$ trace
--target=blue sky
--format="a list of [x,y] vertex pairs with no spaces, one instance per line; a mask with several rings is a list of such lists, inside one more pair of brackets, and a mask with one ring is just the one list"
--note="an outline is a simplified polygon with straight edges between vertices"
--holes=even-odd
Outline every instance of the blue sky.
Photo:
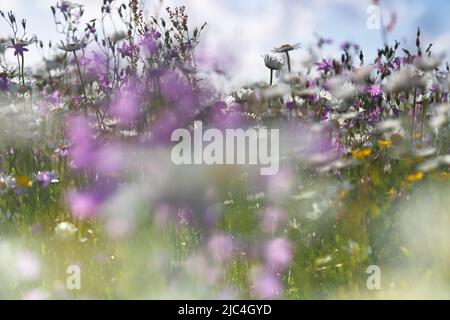
[[[369,57],[382,42],[380,31],[367,29],[366,23],[368,16],[366,10],[372,4],[372,0],[245,0],[164,0],[162,6],[185,5],[192,22],[197,25],[207,21],[208,26],[203,39],[203,48],[218,54],[231,54],[235,58],[234,73],[238,83],[260,80],[267,75],[261,63],[261,55],[269,51],[275,46],[285,43],[301,42],[303,49],[294,53],[294,63],[299,64],[310,42],[316,41],[315,34],[334,39],[334,44],[320,54],[324,56],[337,55],[339,44],[346,40],[354,41],[362,47]],[[414,46],[416,28],[421,25],[424,43],[433,42],[436,50],[450,52],[450,21],[447,17],[450,10],[450,0],[380,0],[384,18],[388,21],[392,12],[397,12],[398,22],[388,39],[401,41],[404,48]],[[19,18],[27,18],[30,33],[34,33],[46,40],[50,38],[57,40],[62,38],[55,32],[49,6],[57,2],[52,0],[21,0],[9,1],[1,0],[0,5],[1,10],[14,10]],[[98,18],[102,0],[79,0],[75,2],[86,5],[85,19]],[[159,0],[146,0],[146,10],[151,14],[159,4]],[[31,52],[29,60],[32,64],[40,60],[36,52]],[[6,23],[0,22],[0,37],[7,34]]]

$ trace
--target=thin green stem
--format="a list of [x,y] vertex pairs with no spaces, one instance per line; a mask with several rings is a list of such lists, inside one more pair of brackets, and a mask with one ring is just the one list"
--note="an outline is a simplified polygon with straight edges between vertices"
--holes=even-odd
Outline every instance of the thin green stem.
[[22,53],[21,58],[22,61],[21,66],[22,82],[23,86],[25,86],[24,70],[24,53],[23,55]]
[[414,137],[414,131],[415,121],[416,111],[417,93],[417,88],[415,88],[414,91],[413,103],[412,110],[411,128],[411,138],[413,141]]
[[291,67],[290,56],[288,51],[286,51],[287,61],[289,75],[291,72]]
[[286,51],[287,61],[289,77],[289,84],[291,89],[291,93],[292,101],[294,105],[295,107],[296,105],[293,89],[292,91],[292,85],[290,76],[291,74],[291,63],[290,58],[289,51]]
[[[270,69],[270,81],[269,83],[271,87],[273,84],[273,69]],[[269,95],[268,100],[268,106],[270,110],[271,107],[271,100]]]
[[422,107],[421,122],[420,137],[420,141],[421,143],[423,139],[423,135],[424,125],[426,115],[427,107],[427,103],[425,102],[424,101]]
[[[73,51],[74,57],[76,63],[79,76],[81,84],[84,97],[85,102],[87,102],[87,98],[84,81],[82,75],[81,70],[78,59],[76,53],[76,51]],[[85,113],[87,116],[87,104],[85,107]]]

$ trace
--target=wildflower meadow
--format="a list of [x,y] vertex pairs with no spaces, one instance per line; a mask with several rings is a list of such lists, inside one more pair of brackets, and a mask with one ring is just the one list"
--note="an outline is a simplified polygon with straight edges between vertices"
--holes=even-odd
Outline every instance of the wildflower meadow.
[[[0,11],[0,148],[0,299],[450,299],[450,140],[449,67],[445,53],[437,52],[418,27],[408,33],[412,47],[389,35],[397,20],[381,22],[379,49],[371,53],[354,41],[339,43],[318,36],[316,42],[275,42],[270,50],[250,57],[266,75],[257,82],[233,85],[232,59],[224,52],[211,53],[202,45],[209,17],[197,25],[191,22],[187,6],[166,6],[162,0],[144,10],[144,1],[106,0],[98,1],[97,18],[88,17],[82,4],[58,0],[46,11],[59,37],[49,40],[31,30],[27,18],[9,10]],[[322,47],[337,46],[337,55],[322,54]],[[30,63],[31,51],[38,52],[40,64]],[[368,7],[380,1],[367,1]]]

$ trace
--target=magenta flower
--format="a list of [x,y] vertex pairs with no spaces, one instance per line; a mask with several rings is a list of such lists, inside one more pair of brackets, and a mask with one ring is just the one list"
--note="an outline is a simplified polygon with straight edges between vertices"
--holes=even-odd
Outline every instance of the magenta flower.
[[226,235],[218,234],[211,237],[208,242],[208,249],[212,254],[214,259],[219,261],[223,261],[227,260],[232,257],[233,253],[234,246],[233,239]]
[[95,193],[91,192],[86,192],[70,191],[68,195],[68,201],[71,214],[76,218],[81,220],[90,218],[94,217],[97,213],[99,205],[98,198]]
[[64,145],[61,145],[54,150],[54,153],[59,156],[64,157],[68,156],[69,152],[69,150],[68,146],[63,144]]
[[194,100],[196,97],[189,82],[182,76],[175,72],[165,74],[164,80],[161,84],[161,89],[166,99],[177,106],[183,113],[189,113],[193,114],[195,112],[194,108],[195,102]]
[[117,92],[112,104],[110,107],[110,111],[112,115],[116,118],[121,125],[126,125],[135,120],[136,120],[139,114],[137,96],[131,91],[124,89]]
[[88,66],[91,62],[92,60],[88,58],[84,57],[81,57],[79,61],[79,64],[83,66]]
[[245,127],[246,123],[241,104],[236,103],[232,103],[229,105],[222,101],[216,101],[210,109],[208,116],[210,120],[216,127],[221,129],[236,128],[240,128]]
[[266,270],[258,272],[255,276],[253,280],[253,286],[255,293],[259,298],[264,299],[275,299],[280,297],[283,291],[283,287],[278,277],[271,272]]
[[74,166],[79,169],[87,168],[93,164],[94,155],[95,148],[93,134],[89,125],[88,120],[81,116],[76,116],[70,118],[68,122],[68,137],[72,144],[69,151],[70,156]]
[[266,246],[265,251],[265,255],[266,261],[271,268],[278,269],[283,269],[288,266],[291,262],[293,257],[292,246],[289,240],[282,238],[278,238],[270,241]]
[[293,101],[289,101],[285,103],[285,106],[286,110],[291,111],[293,111],[294,110],[296,105],[295,104]]
[[281,209],[277,207],[269,207],[264,210],[262,214],[262,221],[261,221],[263,229],[267,232],[273,232],[277,230],[283,225],[286,220],[286,213]]
[[122,170],[124,162],[124,152],[120,149],[120,145],[114,146],[103,146],[95,151],[94,159],[95,157],[95,168],[97,172],[103,175],[108,176],[115,176],[119,174]]
[[52,104],[59,104],[61,100],[60,94],[59,90],[55,90],[48,98],[48,101]]
[[367,91],[372,99],[378,98],[382,92],[381,87],[379,85],[373,84],[368,87]]
[[57,174],[55,172],[43,171],[44,172],[39,171],[35,178],[38,183],[44,188],[46,188],[52,183],[54,183],[58,181],[56,178],[57,178]]
[[140,43],[140,46],[145,49],[145,51],[152,55],[158,52],[158,45],[157,38],[158,40],[161,36],[162,35],[158,32],[147,32],[143,37]]
[[119,49],[118,47],[118,52],[122,55],[123,59],[125,57],[132,57],[134,53],[138,51],[139,49],[136,45],[132,44],[130,45],[125,42],[124,41]]
[[320,62],[316,63],[317,69],[319,71],[331,71],[333,68],[332,62],[329,60],[327,60],[323,59],[322,62]]

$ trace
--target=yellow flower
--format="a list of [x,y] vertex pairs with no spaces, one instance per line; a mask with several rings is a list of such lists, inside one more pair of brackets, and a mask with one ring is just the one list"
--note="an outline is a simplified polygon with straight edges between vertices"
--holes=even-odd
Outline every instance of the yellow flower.
[[345,189],[341,191],[339,195],[339,199],[340,197],[341,199],[347,197],[348,193],[349,194],[348,190],[345,190]]
[[384,148],[388,148],[394,143],[390,140],[378,140],[377,142],[380,147]]
[[441,172],[440,175],[441,178],[449,178],[450,177],[450,173],[448,172]]
[[424,173],[422,172],[418,172],[415,174],[409,175],[408,174],[407,179],[409,182],[413,182],[418,181],[423,179],[424,175]]
[[397,196],[397,192],[395,188],[392,188],[388,191],[387,195],[392,199],[393,199]]
[[372,149],[370,148],[365,148],[363,149],[358,149],[352,152],[352,155],[354,159],[360,159],[364,158],[368,156],[372,153]]
[[32,180],[26,176],[17,176],[15,180],[17,185],[18,185],[22,187],[31,187],[33,184]]
[[398,146],[403,144],[403,138],[400,134],[396,133],[395,133],[390,136],[390,140],[391,140],[393,144]]

